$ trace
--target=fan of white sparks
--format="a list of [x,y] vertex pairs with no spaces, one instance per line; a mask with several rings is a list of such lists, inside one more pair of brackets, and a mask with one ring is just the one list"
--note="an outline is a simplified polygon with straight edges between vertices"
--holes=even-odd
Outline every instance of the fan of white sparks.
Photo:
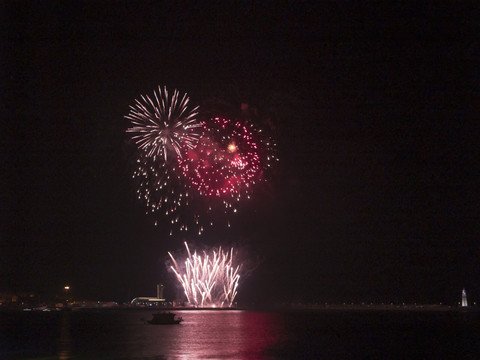
[[165,162],[167,161],[168,153],[173,151],[179,158],[182,158],[182,153],[187,149],[193,148],[198,140],[200,135],[196,128],[201,128],[201,124],[197,122],[196,117],[198,113],[198,106],[191,110],[188,110],[189,99],[185,93],[180,99],[178,90],[174,90],[171,99],[165,86],[162,91],[159,85],[158,91],[153,91],[154,97],[152,98],[147,95],[141,95],[141,100],[135,99],[135,105],[130,105],[130,113],[124,117],[130,120],[133,126],[126,131],[134,134],[132,138],[140,149],[144,151],[147,157],[164,158]]
[[191,254],[186,241],[185,246],[189,257],[185,261],[184,273],[170,252],[168,253],[174,264],[171,268],[182,285],[188,302],[197,307],[231,307],[237,294],[237,289],[240,276],[239,273],[240,265],[234,266],[233,261],[233,248],[228,252],[223,252],[220,246],[217,250],[213,250],[210,256],[204,251],[203,256],[196,253]]

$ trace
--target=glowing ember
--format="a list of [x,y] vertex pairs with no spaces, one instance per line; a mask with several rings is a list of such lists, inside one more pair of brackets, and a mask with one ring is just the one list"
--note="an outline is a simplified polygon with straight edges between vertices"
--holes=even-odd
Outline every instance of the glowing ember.
[[233,142],[229,144],[227,148],[230,153],[233,153],[237,151],[237,146],[236,148],[235,142]]

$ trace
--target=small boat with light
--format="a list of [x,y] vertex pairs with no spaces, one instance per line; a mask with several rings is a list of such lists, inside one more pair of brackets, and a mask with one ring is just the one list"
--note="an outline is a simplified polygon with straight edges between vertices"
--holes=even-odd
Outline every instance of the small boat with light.
[[152,319],[147,321],[149,324],[158,325],[180,324],[183,320],[181,317],[175,318],[176,314],[169,312],[159,312],[153,314],[153,318]]

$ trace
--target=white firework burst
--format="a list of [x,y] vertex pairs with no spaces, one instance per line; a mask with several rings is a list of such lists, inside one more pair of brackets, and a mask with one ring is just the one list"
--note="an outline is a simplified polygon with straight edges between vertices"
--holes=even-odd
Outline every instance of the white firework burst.
[[174,265],[170,267],[183,287],[188,302],[197,307],[232,307],[233,302],[237,294],[238,283],[240,278],[240,271],[241,265],[234,265],[234,252],[232,247],[230,252],[223,251],[221,247],[212,251],[209,255],[204,251],[202,256],[195,251],[192,255],[185,241],[185,245],[188,256],[184,262],[184,266],[180,266],[170,252],[168,253]]
[[132,138],[135,142],[138,148],[144,152],[147,157],[163,158],[165,162],[171,154],[176,154],[177,158],[181,158],[186,150],[194,147],[200,136],[199,131],[202,125],[195,119],[198,112],[198,106],[190,110],[188,109],[189,97],[185,94],[179,97],[179,92],[175,89],[171,98],[165,86],[162,91],[159,85],[158,91],[153,90],[153,97],[146,95],[141,95],[140,98],[135,100],[135,104],[130,106],[130,113],[124,117],[131,121],[132,126],[126,131],[133,134]]

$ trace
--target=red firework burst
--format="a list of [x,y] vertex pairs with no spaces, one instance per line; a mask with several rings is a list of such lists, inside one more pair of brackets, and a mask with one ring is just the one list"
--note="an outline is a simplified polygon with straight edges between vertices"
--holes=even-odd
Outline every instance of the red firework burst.
[[254,185],[263,178],[262,162],[259,153],[259,141],[255,135],[255,130],[248,124],[223,118],[214,118],[203,122],[203,135],[195,148],[189,150],[185,159],[181,159],[179,163],[184,175],[200,195],[207,197],[216,197],[222,199],[227,207],[234,201],[239,201],[243,197],[249,197]]

